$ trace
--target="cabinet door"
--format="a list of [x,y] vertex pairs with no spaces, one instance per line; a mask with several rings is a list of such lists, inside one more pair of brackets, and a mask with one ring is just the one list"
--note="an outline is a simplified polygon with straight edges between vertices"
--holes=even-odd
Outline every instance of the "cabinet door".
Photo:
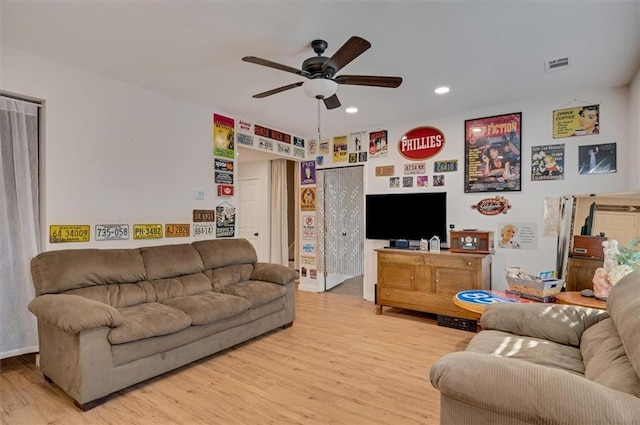
[[596,269],[603,266],[603,260],[593,259],[585,259],[574,257],[569,258],[568,272],[566,282],[566,287],[567,291],[580,291],[584,289],[593,289],[593,278]]
[[378,286],[386,288],[394,288],[412,291],[425,290],[428,286],[425,279],[423,258],[421,256],[405,255],[389,253],[381,253],[378,258]]

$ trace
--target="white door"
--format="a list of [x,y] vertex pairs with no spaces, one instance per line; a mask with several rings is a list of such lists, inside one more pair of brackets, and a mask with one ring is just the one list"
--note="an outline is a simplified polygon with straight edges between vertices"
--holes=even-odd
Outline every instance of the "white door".
[[639,221],[640,223],[640,214],[635,213],[600,211],[596,210],[594,220],[593,231],[593,235],[599,235],[600,232],[604,233],[607,238],[617,240],[620,246],[627,246],[633,237],[638,237],[640,234]]
[[253,245],[258,256],[258,261],[268,261],[268,235],[262,229],[264,221],[264,216],[268,214],[267,200],[264,191],[259,190],[263,183],[260,178],[251,178],[238,181],[238,233],[239,237],[248,239]]

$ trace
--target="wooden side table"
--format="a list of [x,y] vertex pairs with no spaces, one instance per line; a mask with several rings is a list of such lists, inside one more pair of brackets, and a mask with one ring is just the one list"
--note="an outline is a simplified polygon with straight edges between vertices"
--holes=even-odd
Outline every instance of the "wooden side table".
[[606,310],[606,301],[599,300],[593,297],[583,297],[579,291],[567,291],[555,295],[556,299],[559,304],[574,305],[582,306],[586,307]]

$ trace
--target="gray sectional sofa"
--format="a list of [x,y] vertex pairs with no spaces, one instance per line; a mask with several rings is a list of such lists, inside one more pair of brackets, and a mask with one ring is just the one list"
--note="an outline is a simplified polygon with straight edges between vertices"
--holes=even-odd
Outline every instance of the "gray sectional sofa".
[[81,409],[86,410],[104,402],[110,394],[230,347],[280,327],[286,328],[293,323],[295,315],[294,302],[296,271],[281,265],[257,262],[256,251],[246,239],[217,239],[177,245],[166,245],[128,249],[83,249],[42,252],[32,260],[31,267],[36,296],[28,308],[38,319],[40,367],[46,379],[52,381],[68,394]]

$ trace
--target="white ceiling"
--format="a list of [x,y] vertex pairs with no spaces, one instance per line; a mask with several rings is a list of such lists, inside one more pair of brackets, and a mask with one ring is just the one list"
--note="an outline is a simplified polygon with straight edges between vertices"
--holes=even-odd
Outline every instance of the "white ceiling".
[[[419,121],[429,125],[436,117],[524,98],[541,97],[628,84],[640,65],[640,2],[530,2],[519,0],[496,2],[356,2],[311,1],[161,2],[85,1],[64,2],[1,2],[3,45],[101,74],[305,137],[317,136],[317,103],[298,88],[262,99],[253,99],[251,95],[298,81],[303,77],[241,61],[242,56],[252,55],[298,68],[305,59],[314,55],[309,43],[318,37],[330,43],[325,56],[330,56],[353,34],[371,41],[372,47],[337,73],[400,76],[405,80],[398,89],[351,86],[339,86],[337,92],[343,107],[332,111],[322,108],[322,135],[332,135],[380,127],[393,123]],[[543,61],[571,56],[571,69],[545,74]],[[448,96],[435,96],[433,89],[443,84],[453,88]],[[354,104],[361,111],[349,116],[343,108]]]

